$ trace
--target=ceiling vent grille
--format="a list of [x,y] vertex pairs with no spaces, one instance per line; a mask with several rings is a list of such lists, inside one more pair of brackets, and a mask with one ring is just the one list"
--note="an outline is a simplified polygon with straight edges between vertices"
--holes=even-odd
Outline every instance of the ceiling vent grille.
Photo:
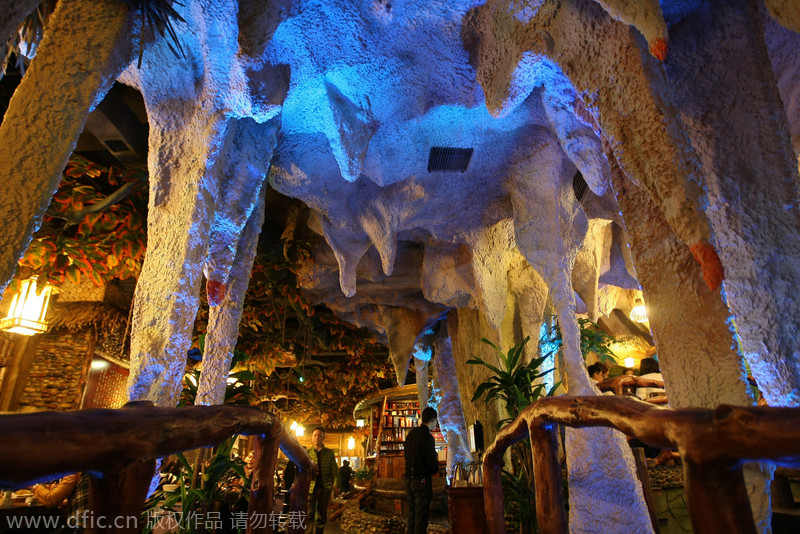
[[428,172],[440,171],[459,172],[465,172],[469,165],[474,149],[472,148],[432,147],[430,151],[428,166]]
[[583,201],[589,191],[589,188],[587,183],[580,172],[577,172],[573,178],[573,191],[576,199],[579,203]]

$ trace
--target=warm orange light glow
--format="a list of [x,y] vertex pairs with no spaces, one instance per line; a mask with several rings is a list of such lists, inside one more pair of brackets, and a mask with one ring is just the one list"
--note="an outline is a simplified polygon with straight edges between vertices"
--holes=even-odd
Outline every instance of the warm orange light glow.
[[51,285],[46,285],[41,290],[37,292],[37,276],[22,281],[20,292],[14,295],[9,311],[8,316],[0,321],[0,330],[29,336],[45,332],[48,326],[45,317],[53,289]]
[[347,447],[349,450],[353,450],[355,447],[355,440],[353,436],[349,437],[347,443]]
[[635,364],[635,359],[632,357],[627,357],[625,358],[624,359],[624,365],[625,367],[630,369],[634,368]]
[[637,298],[635,301],[635,305],[632,309],[629,316],[632,321],[642,323],[648,322],[648,318],[646,308],[642,300]]

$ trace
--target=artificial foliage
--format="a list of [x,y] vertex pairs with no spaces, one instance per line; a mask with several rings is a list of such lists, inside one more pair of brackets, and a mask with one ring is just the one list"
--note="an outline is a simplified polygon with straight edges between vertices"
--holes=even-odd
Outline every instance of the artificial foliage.
[[66,167],[59,187],[43,217],[43,222],[20,262],[20,272],[13,283],[30,274],[38,274],[40,282],[60,286],[66,281],[78,283],[86,277],[99,286],[114,278],[122,280],[138,276],[146,248],[146,212],[148,191],[146,174],[140,171],[126,171],[111,167],[103,167],[77,156],[73,156]]
[[[580,329],[580,342],[581,354],[585,360],[590,353],[595,353],[598,360],[612,364],[617,364],[618,359],[611,348],[614,338],[603,330],[597,323],[585,318],[577,318]],[[540,352],[548,356],[558,353],[563,345],[563,339],[557,317],[553,316],[545,324],[539,342]]]
[[[237,373],[246,368],[248,374],[239,375],[248,390],[239,389],[238,402],[254,403],[266,401],[270,408],[284,418],[335,428],[353,427],[352,411],[358,401],[377,392],[379,383],[393,376],[386,349],[365,329],[359,329],[341,320],[327,307],[310,303],[298,286],[296,275],[304,264],[312,261],[310,245],[306,242],[273,238],[283,230],[263,231],[246,296],[236,349]],[[20,265],[19,273],[12,285],[32,274],[39,274],[39,281],[59,286],[66,281],[79,282],[87,278],[99,285],[111,280],[138,277],[146,249],[147,175],[143,172],[104,167],[74,155],[65,169],[61,184]],[[196,321],[196,346],[201,346],[209,311],[204,303]],[[183,402],[192,403],[194,383],[187,384]]]
[[[175,488],[166,490],[162,484],[148,499],[142,512],[142,519],[145,526],[142,533],[149,534],[157,528],[178,534],[195,534],[220,531],[219,526],[230,527],[233,522],[232,514],[245,514],[250,497],[250,479],[247,474],[243,460],[232,455],[233,447],[238,437],[234,435],[210,450],[200,450],[191,463],[182,452],[176,455],[179,465],[175,478]],[[206,461],[200,457],[207,452],[211,452]]]
[[[533,358],[526,364],[523,360],[524,348],[530,338],[526,337],[521,344],[513,346],[505,353],[496,345],[486,339],[480,340],[493,348],[499,364],[495,365],[475,356],[466,362],[471,365],[478,365],[489,369],[492,373],[487,380],[477,386],[471,402],[475,403],[485,396],[485,402],[500,402],[507,417],[498,422],[498,429],[516,419],[524,409],[540,398],[553,395],[560,382],[548,389],[544,383],[544,378],[555,370],[552,368],[545,370],[540,369],[548,361],[548,356]],[[510,469],[504,469],[502,473],[502,482],[504,497],[505,519],[511,530],[524,534],[538,532],[535,505],[535,493],[533,473],[533,461],[530,440],[526,439],[511,446]]]
[[[331,429],[353,427],[353,409],[358,401],[377,393],[380,383],[393,375],[387,352],[369,331],[342,321],[328,307],[321,305],[313,306],[298,287],[296,275],[305,263],[313,261],[308,242],[283,239],[269,240],[270,232],[263,232],[245,300],[237,345],[237,350],[247,354],[247,366],[254,373],[253,392],[284,420],[296,420],[308,426],[319,424]],[[208,308],[203,304],[198,322],[198,333],[204,331]]]
[[[138,68],[141,68],[145,42],[162,38],[177,59],[185,57],[174,24],[186,22],[174,8],[185,4],[175,0],[121,0],[130,10],[135,11],[140,20]],[[0,58],[0,79],[4,76],[12,57],[16,58],[15,68],[22,74],[34,56],[42,39],[50,17],[56,6],[58,0],[42,0],[40,4],[21,22],[16,31],[9,36],[0,36],[7,44]]]

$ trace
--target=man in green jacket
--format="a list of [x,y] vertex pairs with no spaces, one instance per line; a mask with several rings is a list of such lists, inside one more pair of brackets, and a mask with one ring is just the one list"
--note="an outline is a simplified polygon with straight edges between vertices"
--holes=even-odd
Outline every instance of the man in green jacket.
[[319,427],[312,432],[312,446],[308,451],[311,458],[318,465],[318,472],[316,478],[311,482],[309,500],[309,522],[314,524],[312,532],[316,534],[323,534],[327,516],[327,512],[332,490],[337,478],[338,468],[333,450],[326,448],[324,444],[325,432],[323,428]]

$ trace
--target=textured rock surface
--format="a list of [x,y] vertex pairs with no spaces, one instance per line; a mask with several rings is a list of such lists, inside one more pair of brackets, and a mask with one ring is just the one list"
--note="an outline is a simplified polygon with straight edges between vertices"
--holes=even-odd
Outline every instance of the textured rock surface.
[[796,32],[800,32],[800,5],[791,0],[766,0],[765,3],[771,15],[784,26]]
[[[667,65],[667,74],[682,102],[682,117],[702,165],[704,179],[706,212],[715,234],[716,245],[726,269],[725,297],[734,319],[742,350],[770,405],[798,405],[800,401],[800,368],[796,365],[800,342],[796,334],[800,326],[800,305],[792,289],[800,278],[800,265],[794,260],[800,253],[800,238],[795,230],[800,224],[797,160],[790,142],[790,128],[785,114],[779,113],[781,102],[763,38],[762,18],[757,7],[746,1],[709,3],[708,9],[693,14],[673,35],[672,43],[676,61]],[[716,58],[710,66],[697,59],[705,54]],[[747,77],[738,76],[744,67],[747,71]]]
[[449,477],[453,472],[453,465],[457,462],[469,462],[473,460],[467,439],[467,428],[464,417],[455,362],[452,352],[451,342],[444,323],[435,338],[433,346],[435,354],[434,360],[436,375],[436,382],[441,389],[442,397],[437,408],[439,416],[439,425],[447,443],[448,450],[447,459],[447,472]]
[[[496,362],[481,336],[507,348],[537,334],[547,309],[559,314],[565,342],[563,373],[572,393],[593,393],[579,350],[575,310],[597,317],[623,314],[639,281],[645,291],[673,405],[749,402],[724,318],[733,315],[739,342],[766,397],[773,404],[797,404],[800,385],[797,285],[800,260],[797,160],[791,146],[800,147],[800,67],[795,3],[772,0],[765,5],[781,24],[762,20],[765,8],[746,0],[701,2],[601,0],[449,2],[194,0],[177,7],[186,22],[177,27],[185,57],[176,58],[162,39],[146,44],[142,70],[131,67],[120,78],[143,92],[150,124],[150,200],[148,252],[134,302],[130,397],[169,405],[177,398],[204,275],[212,311],[204,401],[218,402],[233,343],[258,224],[264,174],[273,188],[306,204],[289,224],[308,232],[314,258],[298,279],[314,303],[324,302],[346,320],[372,329],[389,345],[398,380],[403,382],[421,334],[446,316],[455,369],[436,371],[468,400],[487,372],[464,363],[474,355]],[[0,126],[0,182],[4,188],[3,219],[9,227],[0,239],[0,282],[6,285],[47,204],[87,113],[131,56],[127,12],[112,1],[61,3],[41,50]],[[649,527],[625,443],[617,432],[593,430],[568,432],[572,531],[648,532]],[[466,170],[427,171],[432,147],[472,148],[472,158]],[[622,216],[607,186],[610,172],[605,154],[613,155],[633,192]],[[463,404],[464,425],[481,419],[490,439],[500,415],[496,406]],[[574,196],[578,171],[590,190],[579,204]],[[701,285],[719,286],[725,266],[725,300]],[[684,329],[685,319],[702,317],[707,310],[714,319]],[[703,373],[691,374],[691,353],[702,359]],[[630,259],[626,235],[639,250]],[[755,503],[763,523],[767,506]],[[766,495],[754,482],[752,496]]]
[[[689,252],[678,240],[645,192],[628,181],[614,164],[614,186],[626,223],[629,227],[632,253],[641,272],[640,279],[648,306],[648,316],[657,346],[660,366],[672,408],[694,407],[713,408],[721,404],[752,405],[753,401],[745,381],[745,371],[731,332],[727,328],[729,313],[718,293],[709,290],[699,275]],[[770,529],[769,483],[772,476],[766,476],[757,469],[747,470],[751,504],[760,531],[765,532]]]
[[0,193],[3,199],[0,210],[5,229],[0,236],[0,293],[4,290],[17,268],[17,262],[23,255],[61,179],[61,174],[73,150],[91,108],[100,101],[131,57],[131,44],[127,41],[131,27],[131,19],[125,6],[113,0],[78,0],[60,4],[52,16],[48,31],[40,44],[38,60],[32,64],[14,95],[0,127],[0,145],[15,148],[0,151]]

